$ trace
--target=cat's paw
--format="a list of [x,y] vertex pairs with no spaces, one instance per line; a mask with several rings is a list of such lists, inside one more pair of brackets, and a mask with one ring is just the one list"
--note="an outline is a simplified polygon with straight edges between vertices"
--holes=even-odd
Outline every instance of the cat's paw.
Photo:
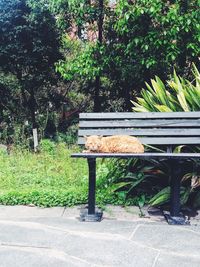
[[83,150],[82,153],[90,153],[90,151],[88,150]]

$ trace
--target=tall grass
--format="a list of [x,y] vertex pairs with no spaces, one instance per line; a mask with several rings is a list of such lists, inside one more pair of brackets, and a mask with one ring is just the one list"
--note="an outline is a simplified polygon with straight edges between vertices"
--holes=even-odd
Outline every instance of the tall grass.
[[[41,147],[41,152],[36,154],[24,149],[15,148],[9,155],[4,151],[0,151],[0,202],[4,204],[27,204],[32,203],[45,206],[66,205],[72,205],[77,203],[86,201],[87,193],[87,165],[85,160],[75,160],[70,157],[71,153],[79,149],[76,147],[68,148],[63,144],[56,145],[52,143],[48,142]],[[42,198],[46,195],[46,199]]]
[[[87,203],[88,187],[88,172],[87,161],[84,159],[75,159],[71,158],[71,153],[80,151],[77,146],[72,146],[68,147],[63,143],[58,144],[44,139],[41,143],[40,152],[36,153],[17,147],[14,148],[9,155],[4,151],[0,149],[0,204],[11,205],[22,204],[26,205],[31,204],[48,207],[51,206],[71,206],[77,204],[82,204]],[[110,169],[98,159],[97,166],[97,204],[104,205],[105,203],[124,204],[124,199],[120,199],[117,194],[113,193],[108,186],[109,182],[106,177]]]

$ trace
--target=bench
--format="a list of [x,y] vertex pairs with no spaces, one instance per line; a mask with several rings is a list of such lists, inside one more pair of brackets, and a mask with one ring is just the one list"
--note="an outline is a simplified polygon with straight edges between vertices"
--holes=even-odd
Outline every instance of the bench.
[[95,208],[96,165],[96,158],[119,158],[124,159],[133,158],[150,159],[165,160],[169,161],[171,170],[171,189],[170,214],[166,214],[167,221],[171,224],[184,224],[188,223],[180,212],[180,184],[182,165],[184,162],[192,159],[200,159],[200,153],[173,153],[173,148],[179,145],[200,145],[200,112],[165,112],[161,113],[157,112],[139,113],[127,112],[123,113],[81,113],[78,134],[78,145],[84,145],[85,141],[84,136],[97,135],[109,136],[116,135],[128,135],[137,137],[144,145],[149,145],[164,148],[165,152],[161,153],[154,152],[146,152],[141,154],[111,153],[75,153],[71,155],[74,158],[86,158],[88,163],[89,171],[89,182],[88,207],[81,211],[81,221],[100,221],[102,216],[102,212]]

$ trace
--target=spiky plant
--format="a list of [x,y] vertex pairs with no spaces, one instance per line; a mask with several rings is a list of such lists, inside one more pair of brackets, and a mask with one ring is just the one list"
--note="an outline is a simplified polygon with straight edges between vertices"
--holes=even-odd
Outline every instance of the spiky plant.
[[146,89],[143,88],[141,92],[141,97],[137,97],[137,100],[132,102],[134,106],[132,111],[139,112],[163,112],[186,111],[200,111],[200,74],[198,70],[193,63],[193,71],[192,71],[194,78],[192,82],[184,78],[177,75],[174,69],[173,78],[169,81],[168,81],[166,85],[162,82],[160,78],[156,76],[155,79],[151,79],[151,85],[146,82]]
[[[177,75],[175,69],[172,78],[166,85],[162,82],[160,78],[156,76],[155,79],[151,79],[151,84],[146,83],[146,89],[143,88],[141,92],[141,97],[137,97],[136,101],[132,101],[134,106],[132,111],[139,112],[164,112],[187,111],[200,111],[200,74],[196,66],[193,63],[192,69],[193,77],[192,81]],[[182,199],[182,204],[185,204],[189,199],[193,199],[193,207],[200,207],[200,193],[199,189],[200,185],[200,176],[199,171],[193,171],[193,172],[184,174],[182,181],[181,195]],[[169,201],[170,193],[170,186],[164,187],[160,186],[156,195],[155,194],[149,202],[150,205],[154,206],[158,206],[164,204]],[[180,152],[184,146],[180,146],[175,148],[175,152]],[[196,147],[197,152],[200,148]],[[191,162],[191,169],[193,167]],[[198,165],[196,161],[195,164]]]

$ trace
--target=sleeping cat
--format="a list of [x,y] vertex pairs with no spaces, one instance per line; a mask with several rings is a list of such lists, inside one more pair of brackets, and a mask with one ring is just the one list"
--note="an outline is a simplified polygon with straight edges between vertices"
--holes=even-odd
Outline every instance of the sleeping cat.
[[95,152],[104,153],[143,153],[144,151],[144,147],[141,143],[137,138],[131,136],[121,135],[111,136],[107,137],[97,136],[93,136],[86,137],[85,136],[86,140],[85,146],[87,150],[83,151],[85,153]]

